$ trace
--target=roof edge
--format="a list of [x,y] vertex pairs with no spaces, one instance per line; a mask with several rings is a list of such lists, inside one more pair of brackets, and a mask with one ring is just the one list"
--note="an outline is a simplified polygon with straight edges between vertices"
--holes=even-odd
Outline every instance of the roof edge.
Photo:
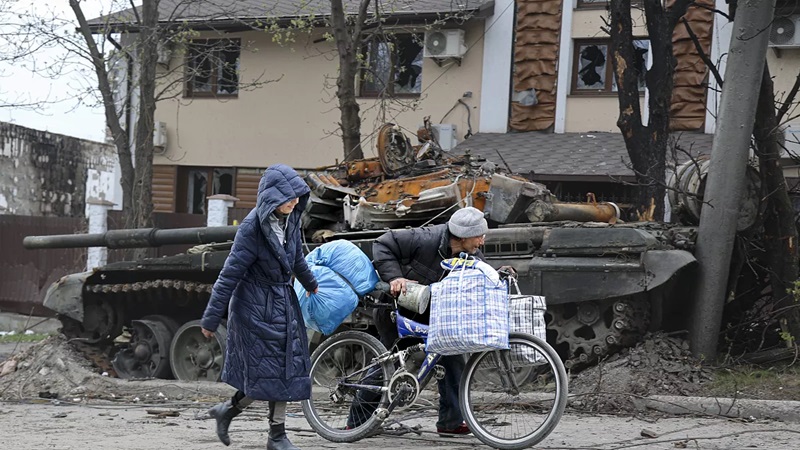
[[[188,26],[193,30],[202,31],[216,30],[229,32],[238,31],[245,31],[263,28],[263,20],[270,19],[280,27],[289,27],[294,20],[310,15],[297,15],[295,16],[273,17],[242,17],[217,20],[200,19],[173,21],[159,21],[159,25],[167,29]],[[415,24],[428,24],[428,22],[446,22],[458,19],[457,14],[472,14],[465,22],[485,19],[493,15],[494,9],[494,0],[489,0],[473,8],[457,11],[395,13],[387,16],[387,26]],[[97,18],[89,21],[89,30],[94,34],[118,33],[123,32],[135,33],[139,31],[138,24],[119,22],[95,22],[103,18]],[[330,14],[317,16],[313,22],[315,27],[322,27],[326,25]],[[194,22],[200,26],[193,26]],[[129,10],[119,12],[124,13]]]

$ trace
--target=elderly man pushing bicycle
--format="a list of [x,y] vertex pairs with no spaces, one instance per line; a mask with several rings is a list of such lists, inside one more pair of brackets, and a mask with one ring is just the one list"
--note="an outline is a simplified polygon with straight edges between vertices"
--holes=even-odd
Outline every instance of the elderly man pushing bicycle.
[[[413,229],[389,231],[378,238],[373,245],[373,263],[382,280],[390,283],[392,295],[405,293],[408,283],[419,283],[428,285],[439,281],[447,274],[440,264],[443,260],[457,256],[464,251],[480,259],[484,258],[479,248],[483,245],[488,226],[482,211],[472,207],[457,210],[446,224]],[[459,384],[465,365],[464,355],[442,356],[439,363],[445,370],[444,377],[438,381],[439,401],[439,414],[436,431],[442,435],[461,435],[471,433],[464,421],[458,400]],[[376,309],[374,318],[382,343],[390,349],[398,339],[397,330],[387,309]],[[355,427],[365,420],[364,414],[374,409],[362,404],[352,410],[347,427]],[[425,323],[429,323],[429,311],[420,314],[404,311],[410,319]],[[367,399],[357,399],[354,403],[367,401]]]

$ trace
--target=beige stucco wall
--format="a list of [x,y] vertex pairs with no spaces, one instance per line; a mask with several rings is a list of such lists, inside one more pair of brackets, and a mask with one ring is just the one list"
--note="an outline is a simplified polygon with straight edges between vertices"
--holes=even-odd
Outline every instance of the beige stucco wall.
[[[240,91],[238,98],[225,100],[176,98],[159,102],[155,119],[167,123],[168,145],[163,155],[156,156],[154,164],[170,164],[227,167],[262,167],[279,162],[300,168],[309,168],[332,164],[343,159],[341,139],[330,134],[336,130],[339,116],[335,94],[335,79],[339,64],[331,42],[313,43],[322,34],[298,35],[294,44],[281,46],[273,43],[270,35],[258,32],[246,32],[227,35],[241,38],[243,48],[240,61],[241,79],[244,84],[263,74],[263,78],[280,80],[249,91]],[[365,138],[385,121],[392,121],[410,130],[409,137],[416,143],[413,135],[425,116],[430,115],[433,123],[439,123],[443,115],[468,91],[472,92],[471,98],[462,99],[470,106],[472,130],[476,132],[479,123],[478,110],[480,96],[483,22],[466,26],[466,45],[472,47],[465,56],[460,67],[451,62],[439,67],[429,58],[424,59],[422,77],[423,93],[417,101],[405,101],[387,104],[385,108],[378,107],[375,100],[361,99],[363,123],[362,134]],[[456,124],[460,140],[467,131],[467,110],[459,104],[443,122]],[[368,141],[363,148],[366,157],[374,155],[374,146]],[[180,64],[175,56],[172,66]]]
[[[781,101],[791,89],[800,71],[800,49],[785,48],[780,50],[780,58],[773,49],[769,49],[767,53],[767,59],[774,82],[774,88],[777,100]],[[800,120],[796,119],[791,123],[795,126],[800,126]],[[795,112],[787,116],[796,116]]]
[[[620,132],[616,124],[619,113],[619,102],[617,96],[601,95],[568,95],[566,107],[566,121],[565,126],[566,132]],[[611,37],[601,28],[607,26],[601,18],[609,16],[605,9],[591,9],[589,10],[574,10],[571,35],[573,39],[606,39]],[[642,10],[632,8],[632,14],[635,36],[646,36],[647,34]],[[570,59],[570,73],[573,69],[572,64],[574,59]]]

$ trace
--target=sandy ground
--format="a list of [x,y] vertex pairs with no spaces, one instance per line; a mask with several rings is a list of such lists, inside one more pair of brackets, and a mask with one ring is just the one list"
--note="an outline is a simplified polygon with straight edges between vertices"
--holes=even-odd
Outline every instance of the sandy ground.
[[[118,450],[179,448],[206,449],[224,448],[213,432],[214,422],[205,415],[207,405],[175,402],[153,406],[99,402],[72,405],[63,402],[59,405],[6,402],[0,404],[0,441],[4,449],[114,449]],[[708,418],[667,418],[649,420],[603,415],[596,416],[567,414],[553,433],[536,448],[547,449],[593,449],[604,450],[628,448],[649,449],[689,448],[694,449],[737,449],[750,448],[783,450],[795,448],[800,436],[800,424],[760,421],[750,422]],[[330,449],[337,448],[360,449],[390,448],[417,449],[460,449],[487,448],[473,437],[443,438],[435,434],[432,423],[425,424],[421,435],[378,436],[347,445],[328,442],[311,432],[297,405],[292,404],[287,423],[293,443],[304,449]],[[231,432],[233,443],[230,448],[251,449],[265,448],[266,432],[266,409],[256,407],[234,421]],[[158,418],[147,410],[178,411],[179,417]],[[651,437],[642,437],[643,430],[648,430]]]

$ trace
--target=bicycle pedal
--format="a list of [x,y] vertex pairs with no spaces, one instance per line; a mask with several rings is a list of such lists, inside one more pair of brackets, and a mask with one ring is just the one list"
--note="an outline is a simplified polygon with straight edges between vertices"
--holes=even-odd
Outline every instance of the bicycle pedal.
[[388,409],[384,408],[380,408],[376,409],[374,414],[378,420],[382,421],[386,420],[389,416],[390,414]]

